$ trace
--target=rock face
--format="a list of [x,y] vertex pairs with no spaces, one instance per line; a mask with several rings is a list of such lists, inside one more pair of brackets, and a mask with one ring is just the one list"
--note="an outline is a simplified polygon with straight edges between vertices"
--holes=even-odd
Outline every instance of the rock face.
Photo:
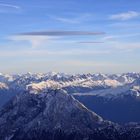
[[70,95],[69,95],[63,90],[51,90],[46,93],[38,94],[34,94],[26,93],[22,95],[18,96],[7,104],[4,107],[0,112],[0,138],[1,140],[10,139],[38,139],[40,135],[44,140],[43,135],[46,136],[50,136],[52,140],[52,135],[57,134],[70,135],[74,133],[85,134],[89,134],[95,129],[100,127],[102,128],[109,124],[109,122],[105,122],[101,117],[87,109],[87,108],[75,99]]

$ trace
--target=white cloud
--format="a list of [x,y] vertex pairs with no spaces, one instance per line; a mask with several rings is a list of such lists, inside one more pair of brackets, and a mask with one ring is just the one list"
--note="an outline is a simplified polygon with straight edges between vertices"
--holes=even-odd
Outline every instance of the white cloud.
[[16,5],[8,4],[4,3],[0,3],[0,7],[6,7],[11,8],[20,9],[20,7]]
[[140,35],[140,33],[133,33],[131,34],[114,35],[106,36],[100,39],[105,42],[102,47],[104,47],[109,50],[113,53],[113,52],[116,53],[121,53],[119,52],[126,53],[130,53],[130,51],[133,55],[135,51],[139,51],[140,49],[140,42],[138,41],[131,41],[132,39],[132,37],[139,37]]
[[110,16],[109,19],[114,20],[123,20],[121,21],[132,19],[140,16],[140,13],[135,11],[128,11],[128,12],[116,14]]
[[27,36],[22,36],[16,35],[18,36],[11,36],[7,38],[10,40],[19,42],[20,41],[25,41],[30,43],[32,48],[36,48],[39,47],[44,43],[50,40],[51,38],[52,40],[52,37],[44,36],[31,36],[25,35]]
[[[79,31],[60,31],[56,32],[35,32],[29,33],[29,36],[28,33],[25,33],[25,35],[18,35],[10,36],[7,38],[5,38],[11,41],[23,43],[30,43],[32,48],[36,48],[39,47],[46,45],[51,45],[49,44],[57,45],[57,47],[59,42],[59,45],[62,44],[64,45],[69,44],[67,45],[72,44],[79,44],[77,43],[85,44],[83,43],[92,44],[102,43],[104,42],[94,41],[96,42],[91,41],[87,41],[83,42],[72,40],[64,38],[66,36],[75,35],[79,36],[82,35],[89,35],[87,36],[105,34],[102,32],[95,32]],[[51,35],[48,34],[53,34]],[[62,37],[63,35],[64,37]]]
[[77,19],[71,19],[60,17],[52,17],[53,19],[60,22],[69,23],[73,24],[81,22]]
[[140,35],[140,33],[131,33],[127,34],[115,35],[112,35],[106,36],[102,38],[102,41],[112,41],[113,42],[117,40],[118,39],[126,38],[139,37]]
[[84,14],[71,18],[64,17],[60,17],[50,16],[49,17],[54,20],[65,23],[74,24],[80,23],[87,20],[91,19],[92,15],[88,13],[84,13]]

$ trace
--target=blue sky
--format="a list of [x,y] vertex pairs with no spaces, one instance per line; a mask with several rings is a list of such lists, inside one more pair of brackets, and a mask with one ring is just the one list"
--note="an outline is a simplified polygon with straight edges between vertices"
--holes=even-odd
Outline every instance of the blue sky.
[[[0,5],[0,72],[5,73],[24,73],[29,71],[32,72],[46,72],[51,71],[71,73],[96,73],[100,72],[107,73],[120,73],[133,71],[140,72],[140,21],[140,0],[116,0],[118,1],[110,0],[68,0],[40,0],[42,1],[34,0],[26,0],[22,1],[12,0],[1,0]],[[87,32],[90,33],[98,33],[94,35],[88,35]],[[50,32],[54,34],[50,36]],[[71,36],[71,31],[74,32]]]

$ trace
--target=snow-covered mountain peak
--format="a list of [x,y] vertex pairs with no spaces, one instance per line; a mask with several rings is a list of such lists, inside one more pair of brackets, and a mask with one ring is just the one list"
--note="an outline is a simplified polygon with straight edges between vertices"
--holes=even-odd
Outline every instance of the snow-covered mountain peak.
[[106,90],[104,89],[109,89],[110,93],[123,93],[128,91],[126,90],[130,90],[132,86],[136,86],[140,85],[140,74],[138,73],[115,74],[100,74],[102,73],[96,74],[83,74],[69,75],[62,73],[51,72],[49,73],[29,73],[18,75],[10,75],[4,74],[0,75],[0,82],[6,85],[10,90],[15,91],[19,93],[24,93],[22,92],[28,91],[31,93],[38,93],[47,91],[49,89],[55,89],[60,88],[64,89],[70,93],[79,93],[94,92],[94,91],[97,93],[103,90],[105,94],[108,90],[104,91]]
[[32,83],[26,86],[26,90],[30,92],[31,93],[35,93],[36,94],[44,91],[50,88],[53,89],[57,89],[61,87],[60,83],[56,81],[50,80],[46,80],[48,81],[44,81],[37,83]]
[[9,88],[5,83],[0,82],[0,90],[10,89]]

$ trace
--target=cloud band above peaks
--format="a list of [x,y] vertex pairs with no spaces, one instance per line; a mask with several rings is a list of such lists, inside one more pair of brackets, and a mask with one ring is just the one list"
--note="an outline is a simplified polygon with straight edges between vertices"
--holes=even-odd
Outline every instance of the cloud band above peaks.
[[27,32],[19,34],[19,35],[23,35],[24,37],[24,35],[37,36],[82,36],[83,35],[87,36],[98,35],[102,35],[106,33],[104,32],[97,32],[83,31],[41,31],[39,32]]

